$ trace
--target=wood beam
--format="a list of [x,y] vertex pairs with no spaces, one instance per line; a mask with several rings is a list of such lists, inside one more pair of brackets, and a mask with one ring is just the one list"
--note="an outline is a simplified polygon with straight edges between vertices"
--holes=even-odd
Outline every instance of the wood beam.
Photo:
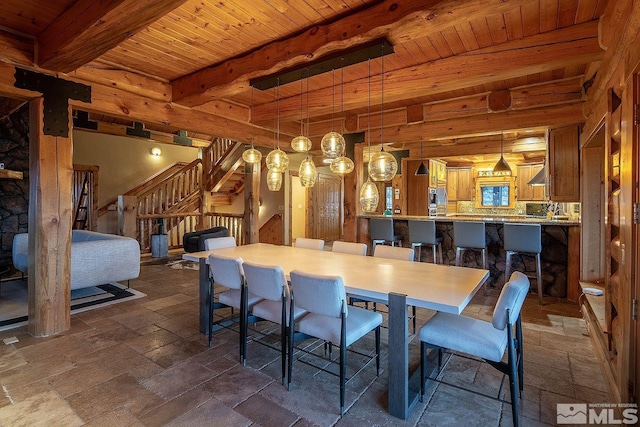
[[[597,39],[597,22],[593,21],[473,51],[464,54],[390,72],[385,75],[385,91],[384,96],[386,102],[400,102],[407,99],[466,88],[498,80],[503,80],[599,60],[603,54]],[[362,94],[367,93],[368,77],[345,83],[342,90],[344,94],[343,110],[366,108],[367,100]],[[310,114],[314,116],[332,113],[332,87],[310,91]],[[294,120],[299,114],[299,96],[279,100],[280,120]],[[260,123],[271,118],[276,108],[274,101],[252,107],[252,116],[254,123]],[[378,91],[371,95],[371,102],[375,105],[380,103],[381,95]],[[372,76],[371,87],[380,87],[380,76]]]
[[[30,140],[29,145],[30,201],[29,205],[28,282],[28,332],[35,337],[50,336],[70,329],[70,275],[71,267],[72,185],[73,170],[71,137],[55,137],[44,134],[44,98],[40,97],[30,102]],[[68,113],[69,121],[67,125],[71,128],[71,107]]]
[[[384,131],[385,141],[400,143],[442,138],[454,138],[469,135],[479,135],[485,133],[491,133],[538,127],[559,127],[584,122],[585,119],[582,112],[582,103],[571,104],[516,111],[510,111],[499,113],[492,113],[464,118],[459,120],[442,120],[410,125],[406,125],[389,128]],[[371,139],[375,140],[373,134]]]
[[518,7],[530,0],[447,0],[443,1],[431,0],[412,0],[404,1],[386,0],[375,4],[368,8],[327,24],[315,26],[296,36],[273,42],[243,56],[229,60],[221,64],[205,68],[192,74],[173,81],[173,100],[184,105],[191,106],[200,105],[213,99],[231,96],[247,89],[249,79],[274,73],[296,66],[301,66],[325,55],[337,52],[386,36],[396,43],[401,43],[452,27],[461,22],[467,22],[476,18],[485,18],[487,9],[496,14]]
[[17,65],[28,66],[32,66],[34,63],[34,40],[5,32],[0,29],[0,56],[3,60]]
[[40,67],[51,70],[63,72],[70,72],[94,60],[174,9],[186,2],[186,0],[107,0],[98,2],[94,0],[79,0],[49,25],[38,37],[38,55],[37,62]]

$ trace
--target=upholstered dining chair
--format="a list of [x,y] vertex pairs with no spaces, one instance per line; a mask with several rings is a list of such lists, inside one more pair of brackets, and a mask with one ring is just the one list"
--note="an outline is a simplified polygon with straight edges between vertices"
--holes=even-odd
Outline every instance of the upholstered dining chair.
[[[394,259],[413,262],[414,260],[414,250],[409,248],[397,247],[380,245],[375,248],[373,256],[380,258]],[[416,328],[416,307],[412,305],[412,314],[410,317],[412,320],[413,331],[415,334]],[[374,311],[377,310],[377,304],[375,301],[373,305]]]
[[224,248],[235,247],[236,245],[236,241],[234,237],[228,236],[230,237],[225,237],[211,238],[204,240],[205,250],[207,251]]
[[290,271],[290,276],[292,289],[291,302],[292,312],[296,307],[308,312],[297,320],[294,316],[290,316],[289,337],[288,386],[290,390],[292,379],[293,351],[294,331],[332,343],[340,347],[340,414],[344,415],[344,408],[347,359],[347,348],[371,331],[375,331],[375,353],[377,376],[380,372],[380,326],[382,322],[382,314],[373,312],[357,307],[347,306],[345,287],[341,277],[309,274],[298,270]]
[[299,237],[295,239],[294,247],[298,248],[302,248],[318,250],[324,250],[324,240],[308,238]]
[[[494,309],[491,322],[460,315],[438,312],[423,325],[419,332],[421,344],[421,401],[424,395],[426,376],[425,366],[428,348],[438,352],[438,371],[441,367],[443,349],[447,349],[484,359],[490,365],[509,377],[513,422],[514,426],[518,426],[518,399],[523,389],[523,352],[522,329],[520,312],[529,289],[529,281],[526,275],[515,271],[503,288]],[[502,361],[506,349],[507,351],[507,362]]]
[[[210,310],[209,314],[210,318],[209,333],[209,347],[211,347],[213,330],[214,325],[223,323],[227,319],[223,318],[219,323],[214,320],[214,310],[224,308],[236,309],[240,310],[240,361],[244,361],[243,346],[243,322],[244,316],[242,310],[245,306],[250,310],[261,298],[249,293],[246,302],[243,301],[244,295],[245,280],[242,265],[243,261],[242,258],[225,257],[213,254],[208,256],[211,276],[209,294],[211,297]],[[228,289],[217,294],[217,302],[214,297],[214,289],[215,285],[221,286]]]
[[[284,385],[286,368],[287,336],[286,329],[288,324],[289,308],[289,286],[282,267],[278,266],[269,266],[252,263],[244,262],[243,267],[246,281],[244,302],[245,306],[242,311],[244,316],[243,323],[244,328],[242,345],[243,365],[246,365],[249,315],[250,311],[254,322],[264,320],[279,324],[280,328],[282,385]],[[249,294],[262,299],[251,306],[251,311],[248,307]],[[306,312],[296,307],[294,314],[296,319]]]
[[541,266],[541,253],[542,249],[541,234],[541,228],[540,224],[516,224],[504,223],[504,248],[506,253],[505,272],[505,278],[509,276],[512,266],[511,259],[512,255],[521,254],[532,256],[535,258],[536,266],[536,278],[539,303],[543,306],[543,288]]
[[367,246],[365,243],[361,243],[338,241],[334,241],[332,245],[332,252],[345,253],[366,256],[367,254]]

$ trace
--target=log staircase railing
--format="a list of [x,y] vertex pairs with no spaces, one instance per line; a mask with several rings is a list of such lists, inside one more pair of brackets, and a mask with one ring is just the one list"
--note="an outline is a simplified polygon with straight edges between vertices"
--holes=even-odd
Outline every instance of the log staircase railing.
[[73,180],[73,198],[74,220],[72,226],[73,229],[90,230],[96,231],[97,227],[97,211],[98,178],[99,166],[74,165]]
[[235,238],[238,245],[242,245],[246,244],[246,238],[244,230],[244,214],[231,214],[209,213],[205,215],[205,228],[210,228],[218,226],[222,226],[228,228],[231,236]]

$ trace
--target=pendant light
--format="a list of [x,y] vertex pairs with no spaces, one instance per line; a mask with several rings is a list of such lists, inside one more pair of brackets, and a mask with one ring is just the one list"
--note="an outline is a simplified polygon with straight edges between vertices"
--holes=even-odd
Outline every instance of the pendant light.
[[[277,79],[276,92],[275,91],[276,100],[276,146],[267,156],[266,161],[266,165],[269,170],[280,172],[284,172],[288,169],[289,159],[286,153],[279,148],[279,76]],[[277,191],[276,189],[271,191]]]
[[[355,166],[353,160],[347,157],[343,154],[333,160],[330,165],[330,170],[334,173],[343,176],[352,172]],[[343,111],[343,94],[341,90],[341,114]],[[344,65],[341,69],[342,76],[343,75]],[[341,77],[341,81],[343,82],[343,77]],[[343,84],[341,87],[343,88]]]
[[[291,142],[291,148],[297,152],[307,152],[312,147],[312,143],[310,139],[306,136],[304,136],[304,122],[302,118],[302,98],[303,94],[302,87],[302,77],[300,80],[300,124],[301,128],[300,135],[293,138]],[[307,91],[306,95],[307,111],[307,119],[308,117],[308,75],[307,78]],[[307,133],[308,135],[308,128]]]
[[272,169],[267,171],[266,182],[267,180],[267,187],[269,191],[280,191],[283,179],[282,178],[282,173]]
[[[367,180],[362,186],[359,199],[361,207],[364,212],[374,212],[377,210],[379,199],[379,193],[376,185],[371,180],[367,172]],[[371,67],[370,63],[371,61],[369,58],[368,65],[369,69],[368,88],[368,115],[370,118],[371,91]],[[367,133],[368,139],[369,165],[369,169],[371,164],[370,123],[370,119],[368,121],[368,129]]]
[[372,156],[369,163],[369,176],[375,181],[389,181],[396,175],[398,167],[396,159],[389,153],[384,150],[384,139],[383,135],[384,129],[384,54],[381,60],[382,67],[381,80],[381,128],[380,132],[381,138],[381,150]]
[[512,172],[511,168],[506,161],[503,156],[503,133],[501,133],[501,153],[500,158],[493,168],[493,173],[497,172],[506,174],[510,174]]
[[423,157],[423,153],[422,149],[423,147],[423,143],[421,140],[420,145],[420,155],[421,163],[419,167],[417,169],[415,173],[416,176],[420,176],[429,175],[429,171],[424,162]]
[[307,154],[307,157],[301,162],[299,170],[299,176],[301,184],[305,187],[313,187],[315,184],[317,176],[317,171],[314,163]]
[[[250,148],[244,151],[242,157],[245,162],[251,164],[256,164],[260,162],[262,158],[262,153],[254,147],[253,142]],[[253,92],[254,88],[251,85],[251,96],[250,115],[253,107]]]
[[335,68],[332,72],[332,131],[326,134],[321,141],[321,148],[324,156],[330,158],[335,158],[343,155],[346,144],[343,136],[339,133],[334,131],[334,112],[335,90]]

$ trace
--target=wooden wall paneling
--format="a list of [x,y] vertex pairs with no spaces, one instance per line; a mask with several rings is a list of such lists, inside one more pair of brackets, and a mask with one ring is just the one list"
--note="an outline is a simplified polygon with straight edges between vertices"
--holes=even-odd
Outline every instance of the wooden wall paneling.
[[[589,282],[602,281],[605,275],[605,267],[604,263],[605,257],[604,248],[605,188],[604,170],[605,160],[604,145],[600,144],[593,147],[582,148],[581,159],[583,167],[581,171],[581,215],[582,219],[581,236],[581,271],[580,276],[581,280]],[[601,139],[605,137],[601,132],[597,139]]]
[[551,130],[549,140],[549,161],[550,199],[554,202],[578,202],[580,197],[579,190],[579,136],[580,130],[578,125],[573,125]]
[[[44,337],[67,331],[70,327],[70,292],[72,205],[72,182],[73,174],[71,137],[55,137],[44,134],[44,99],[41,97],[30,101],[30,119],[29,170],[30,175],[28,292],[29,296],[28,311],[28,332],[35,337]],[[67,127],[71,129],[72,112],[69,105]]]
[[[415,176],[415,174],[405,173],[406,177],[406,188],[405,192],[411,197],[407,197],[407,206],[406,215],[428,215],[428,189],[430,185],[430,175],[426,176]],[[421,160],[407,160],[407,171],[414,171],[419,167]]]

